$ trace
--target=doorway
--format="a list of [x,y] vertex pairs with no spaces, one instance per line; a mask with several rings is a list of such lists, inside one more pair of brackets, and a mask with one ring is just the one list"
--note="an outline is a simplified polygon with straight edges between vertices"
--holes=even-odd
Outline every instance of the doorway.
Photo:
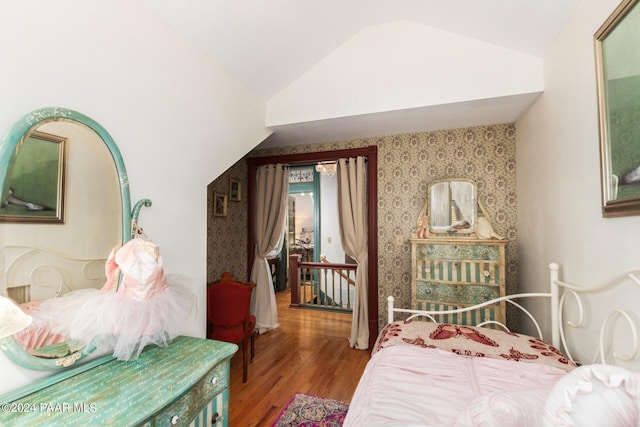
[[[371,146],[354,149],[295,154],[279,156],[248,158],[248,213],[247,236],[248,242],[247,246],[248,270],[253,266],[255,242],[255,207],[256,173],[259,166],[270,164],[287,164],[291,167],[322,162],[333,161],[342,158],[362,156],[367,159],[367,205],[368,259],[369,270],[368,275],[368,298],[367,302],[368,310],[369,342],[369,349],[374,345],[378,330],[378,271],[377,264],[378,252],[377,229],[377,146]],[[250,277],[250,270],[247,276]]]
[[276,292],[290,288],[289,273],[289,261],[292,254],[301,254],[300,262],[327,262],[344,263],[353,260],[347,260],[340,239],[339,223],[336,219],[338,215],[337,198],[337,176],[334,162],[325,162],[320,168],[315,163],[295,166],[290,166],[290,177],[288,201],[288,216],[285,231],[283,250],[278,258],[277,272],[284,272],[277,275]]

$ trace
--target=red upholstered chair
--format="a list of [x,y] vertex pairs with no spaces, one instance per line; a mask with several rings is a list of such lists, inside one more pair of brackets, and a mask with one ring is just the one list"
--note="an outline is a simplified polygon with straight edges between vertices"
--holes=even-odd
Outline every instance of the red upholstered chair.
[[251,361],[254,356],[254,343],[256,320],[255,316],[250,313],[251,294],[256,285],[252,283],[245,283],[236,280],[230,272],[224,272],[220,279],[208,284],[207,295],[208,338],[215,340],[241,344],[243,355],[243,382],[247,382],[248,358],[247,345],[251,344]]

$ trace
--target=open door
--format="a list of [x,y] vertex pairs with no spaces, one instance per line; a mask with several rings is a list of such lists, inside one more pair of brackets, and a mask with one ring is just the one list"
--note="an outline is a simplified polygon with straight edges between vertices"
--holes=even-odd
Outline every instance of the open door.
[[[255,247],[255,221],[256,173],[259,166],[276,163],[287,164],[291,167],[352,157],[363,156],[367,158],[367,223],[369,248],[368,249],[368,304],[369,348],[372,347],[378,334],[378,274],[377,259],[378,255],[377,222],[377,146],[369,146],[361,148],[287,155],[267,157],[256,157],[248,158],[248,206],[247,243],[248,269],[250,270],[253,263]],[[288,267],[283,270],[288,271]]]

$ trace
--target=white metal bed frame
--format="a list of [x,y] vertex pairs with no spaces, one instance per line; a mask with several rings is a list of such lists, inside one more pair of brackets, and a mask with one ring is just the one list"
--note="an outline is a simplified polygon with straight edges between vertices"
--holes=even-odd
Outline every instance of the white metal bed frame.
[[106,277],[104,271],[106,258],[81,258],[44,248],[14,245],[7,245],[6,248],[12,250],[12,256],[7,259],[4,278],[7,294],[19,303],[42,299],[40,295],[47,295],[51,297],[58,297],[70,291],[88,287],[99,288],[105,283]]
[[[551,307],[551,344],[555,347],[562,350],[571,360],[575,361],[567,342],[568,328],[580,328],[585,326],[588,321],[583,296],[599,294],[606,290],[619,286],[627,286],[629,281],[634,284],[640,286],[640,268],[629,269],[615,276],[611,279],[599,285],[591,287],[583,287],[559,280],[559,265],[552,262],[549,266],[550,282],[550,292],[536,293],[520,293],[497,298],[472,306],[447,311],[406,309],[394,307],[394,297],[390,295],[387,299],[388,311],[387,315],[389,324],[393,322],[395,313],[402,313],[410,315],[407,320],[417,317],[425,317],[437,323],[433,315],[458,314],[492,305],[503,301],[515,307],[529,319],[535,328],[540,339],[544,339],[538,322],[530,311],[518,301],[534,298],[549,298]],[[614,359],[626,361],[636,360],[638,353],[638,339],[637,326],[632,313],[619,308],[614,308],[609,311],[600,325],[598,343],[592,363],[607,364],[606,355],[611,354]],[[606,339],[613,329],[617,318],[622,318],[628,327],[631,340],[631,350],[626,353],[616,351]],[[573,300],[577,319],[571,319],[565,320],[569,300]],[[484,326],[493,324],[508,330],[507,326],[498,321],[487,320],[475,326]],[[623,329],[618,326],[617,330]]]

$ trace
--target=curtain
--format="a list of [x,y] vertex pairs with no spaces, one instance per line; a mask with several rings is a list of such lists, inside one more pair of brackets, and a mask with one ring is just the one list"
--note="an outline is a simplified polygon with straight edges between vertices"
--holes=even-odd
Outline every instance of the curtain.
[[337,169],[338,183],[338,203],[340,236],[345,253],[356,261],[358,265],[356,272],[355,298],[353,310],[351,334],[349,340],[351,348],[367,349],[369,345],[368,312],[368,251],[367,228],[366,172],[365,158],[360,156],[356,158],[339,160]]
[[283,164],[261,166],[258,170],[257,175],[255,240],[256,242],[255,257],[251,272],[251,281],[257,284],[252,295],[251,311],[256,317],[256,329],[261,333],[278,327],[278,316],[275,295],[270,267],[267,260],[276,256],[282,249],[284,238],[284,231],[286,222],[289,168]]

